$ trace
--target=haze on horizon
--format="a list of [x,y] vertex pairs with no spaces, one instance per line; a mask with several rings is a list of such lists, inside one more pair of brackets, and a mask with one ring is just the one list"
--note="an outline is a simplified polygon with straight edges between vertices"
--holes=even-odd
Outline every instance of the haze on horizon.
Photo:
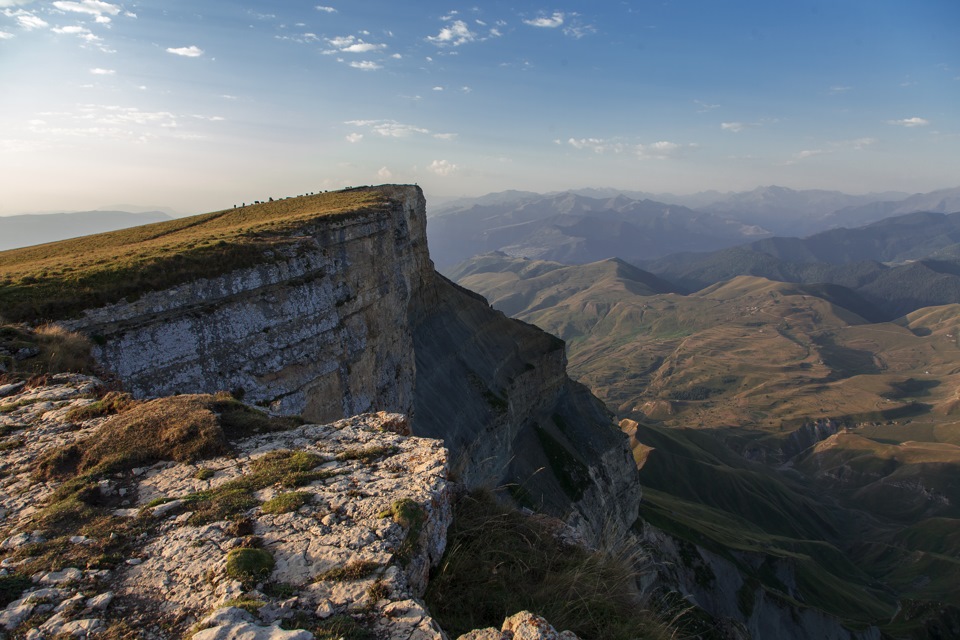
[[960,87],[959,4],[952,0],[917,3],[857,0],[842,3],[678,0],[672,2],[455,4],[426,1],[411,6],[382,1],[265,4],[248,2],[111,2],[104,0],[0,0],[0,171],[4,178],[0,214],[95,208],[111,202],[163,205],[189,214],[262,199],[359,184],[414,181],[435,196],[475,195],[509,189],[544,191],[593,186],[660,192],[739,191],[766,184],[861,193],[892,190],[919,192],[958,185],[960,158]]

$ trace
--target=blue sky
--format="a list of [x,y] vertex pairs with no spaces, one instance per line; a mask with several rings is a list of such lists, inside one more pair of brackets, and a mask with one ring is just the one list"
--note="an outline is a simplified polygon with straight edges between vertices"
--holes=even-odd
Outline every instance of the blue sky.
[[960,185],[960,4],[954,0],[741,1],[485,3],[367,1],[279,2],[48,0],[0,0],[0,173],[3,185],[0,213],[84,209],[110,204],[164,205],[192,214],[236,203],[358,184],[418,182],[429,196],[477,195],[506,189],[549,190],[593,186],[653,191],[746,190],[765,184],[862,192],[893,189],[914,192]]

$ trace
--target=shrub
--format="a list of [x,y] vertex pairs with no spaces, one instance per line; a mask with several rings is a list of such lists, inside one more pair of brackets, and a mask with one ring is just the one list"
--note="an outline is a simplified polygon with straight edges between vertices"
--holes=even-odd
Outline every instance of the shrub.
[[376,562],[367,560],[354,559],[341,566],[333,568],[317,576],[315,580],[346,581],[359,580],[373,575],[381,566]]

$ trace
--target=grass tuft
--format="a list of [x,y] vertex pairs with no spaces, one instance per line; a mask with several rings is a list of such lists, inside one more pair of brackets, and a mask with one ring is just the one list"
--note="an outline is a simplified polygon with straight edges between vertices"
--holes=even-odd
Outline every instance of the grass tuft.
[[269,500],[262,505],[262,512],[272,514],[280,514],[295,511],[307,504],[313,499],[313,494],[306,492],[296,491],[281,494]]
[[315,577],[317,581],[350,581],[364,579],[376,573],[380,566],[377,562],[366,560],[354,559],[341,566],[335,567]]

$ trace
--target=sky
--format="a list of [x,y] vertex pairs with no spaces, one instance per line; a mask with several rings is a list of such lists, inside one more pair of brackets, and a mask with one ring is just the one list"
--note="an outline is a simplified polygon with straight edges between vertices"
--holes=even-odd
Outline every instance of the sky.
[[429,198],[478,195],[512,188],[542,192],[585,187],[608,187],[655,192],[740,191],[771,183],[796,189],[834,189],[850,193],[892,190],[918,192],[960,186],[960,7],[958,0],[727,1],[701,0],[578,2],[409,2],[366,0],[308,2],[40,0],[0,0],[0,214],[81,210],[119,204],[170,207],[184,214],[220,209],[244,202],[364,184],[419,183]]

